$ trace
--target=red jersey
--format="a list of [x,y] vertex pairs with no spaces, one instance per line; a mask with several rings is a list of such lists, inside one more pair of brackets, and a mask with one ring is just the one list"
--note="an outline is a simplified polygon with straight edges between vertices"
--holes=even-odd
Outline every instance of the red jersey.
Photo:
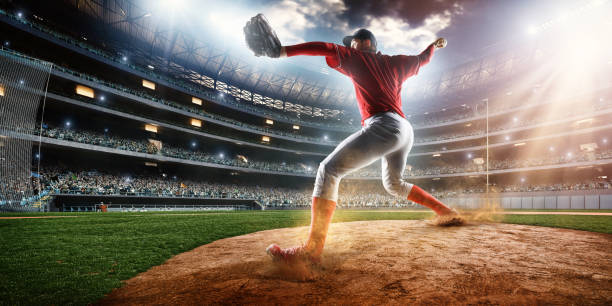
[[405,117],[401,109],[401,93],[402,83],[409,77],[418,73],[420,67],[428,63],[432,58],[434,51],[434,44],[429,45],[426,50],[416,56],[397,55],[391,56],[378,53],[365,52],[331,43],[317,42],[311,42],[284,47],[288,57],[302,55],[325,56],[328,66],[351,78],[355,88],[359,109],[362,119],[362,126],[364,120],[378,113],[391,111]]

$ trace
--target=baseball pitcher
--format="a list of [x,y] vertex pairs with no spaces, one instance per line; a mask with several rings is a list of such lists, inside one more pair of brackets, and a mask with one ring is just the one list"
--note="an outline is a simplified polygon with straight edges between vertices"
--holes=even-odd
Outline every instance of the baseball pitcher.
[[320,163],[316,177],[313,194],[309,237],[306,243],[300,246],[284,249],[275,244],[269,246],[266,251],[274,260],[290,263],[300,260],[315,264],[319,263],[329,227],[336,205],[340,180],[348,174],[381,159],[382,163],[382,179],[385,190],[395,196],[404,198],[430,208],[437,214],[440,225],[453,225],[460,224],[464,221],[456,212],[420,188],[401,179],[414,140],[413,129],[402,111],[400,94],[403,82],[408,78],[417,74],[420,68],[429,63],[436,48],[444,48],[447,40],[440,38],[428,46],[421,54],[413,56],[401,55],[388,56],[377,51],[377,43],[373,34],[364,28],[343,39],[343,45],[321,42],[311,42],[288,46],[282,46],[275,33],[268,24],[263,15],[259,14],[251,19],[244,28],[247,45],[258,56],[267,56],[275,58],[291,57],[300,55],[324,57],[328,66],[350,78],[354,85],[359,109],[362,119],[362,128],[341,142],[330,155]]

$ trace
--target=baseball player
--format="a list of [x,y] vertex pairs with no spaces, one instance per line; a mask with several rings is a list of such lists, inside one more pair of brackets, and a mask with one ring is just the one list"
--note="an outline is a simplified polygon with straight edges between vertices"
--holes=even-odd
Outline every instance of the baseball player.
[[[273,31],[267,26],[273,37],[267,40],[275,42],[270,46],[262,47],[260,54],[280,58],[302,55],[324,57],[328,66],[351,78],[355,88],[358,105],[362,120],[362,128],[341,142],[319,165],[313,192],[310,232],[307,242],[300,246],[283,249],[275,244],[269,246],[266,251],[274,260],[290,263],[301,260],[319,264],[329,226],[336,206],[340,180],[348,174],[372,163],[378,159],[382,159],[382,179],[384,188],[392,195],[410,200],[432,209],[439,217],[441,225],[461,224],[462,219],[456,212],[420,188],[401,179],[414,140],[413,129],[402,111],[400,94],[403,82],[408,78],[418,73],[419,69],[429,63],[436,48],[444,48],[447,40],[440,38],[428,46],[421,54],[414,56],[399,55],[391,56],[377,52],[377,43],[373,34],[364,28],[343,39],[343,45],[321,42],[310,42],[288,46],[281,46]],[[245,28],[247,43],[257,55],[251,39],[262,39],[266,34],[259,33],[258,38],[249,35],[250,28],[260,15],[257,15]]]

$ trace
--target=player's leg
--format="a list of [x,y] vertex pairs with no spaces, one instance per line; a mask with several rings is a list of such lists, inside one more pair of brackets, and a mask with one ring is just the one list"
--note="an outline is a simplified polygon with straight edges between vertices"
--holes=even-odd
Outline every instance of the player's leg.
[[402,176],[405,169],[407,158],[413,144],[413,137],[412,128],[404,138],[405,144],[399,149],[393,152],[387,154],[381,159],[382,177],[383,185],[387,192],[397,197],[404,198],[434,210],[439,215],[445,215],[454,213],[450,208],[425,191],[418,187],[403,180]]
[[364,128],[350,136],[338,145],[334,151],[320,163],[313,193],[311,224],[308,240],[304,246],[290,249],[282,249],[276,245],[271,245],[268,249],[268,253],[274,258],[289,261],[293,258],[303,255],[308,255],[311,259],[318,260],[323,250],[328,230],[337,202],[339,184],[341,179],[351,172],[357,170],[370,164],[385,154],[397,149],[401,142],[399,130],[403,127],[397,125],[396,119],[385,116],[377,116],[369,121]]

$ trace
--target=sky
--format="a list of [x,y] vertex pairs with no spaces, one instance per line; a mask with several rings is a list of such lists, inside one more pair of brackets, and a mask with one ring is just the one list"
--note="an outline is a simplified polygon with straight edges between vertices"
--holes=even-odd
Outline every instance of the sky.
[[[242,28],[248,19],[258,13],[264,13],[284,46],[307,41],[323,41],[341,43],[343,37],[361,28],[368,28],[377,38],[379,50],[386,54],[418,54],[439,36],[448,39],[448,47],[437,51],[427,70],[444,71],[460,64],[503,50],[516,48],[539,38],[527,34],[529,28],[536,27],[594,1],[606,2],[605,8],[610,8],[610,0],[405,0],[394,1],[390,0],[363,1],[351,0],[237,0],[231,1],[205,0],[172,0],[186,2],[184,6],[190,8],[193,17],[211,31],[205,39],[216,40],[215,46],[229,49],[256,64],[274,68],[281,65],[272,64],[272,60],[252,57],[245,45]],[[338,87],[351,86],[349,81],[327,68],[322,58],[296,57],[282,61],[302,68],[329,74],[330,80],[338,81]]]
[[[233,1],[211,1],[205,5],[209,15],[210,24],[219,26],[219,33],[225,38],[231,37],[240,41],[242,36],[241,28],[249,17],[263,12],[277,33],[282,43],[286,45],[309,41],[324,41],[341,43],[342,38],[360,28],[366,28],[373,32],[377,39],[380,52],[388,54],[418,54],[439,36],[448,39],[448,47],[437,55],[435,69],[453,66],[478,58],[489,51],[522,43],[527,27],[541,24],[564,12],[594,0],[420,0],[416,1],[406,0],[400,1],[386,0],[368,1],[346,0],[237,0]],[[308,65],[322,61],[304,60]]]

